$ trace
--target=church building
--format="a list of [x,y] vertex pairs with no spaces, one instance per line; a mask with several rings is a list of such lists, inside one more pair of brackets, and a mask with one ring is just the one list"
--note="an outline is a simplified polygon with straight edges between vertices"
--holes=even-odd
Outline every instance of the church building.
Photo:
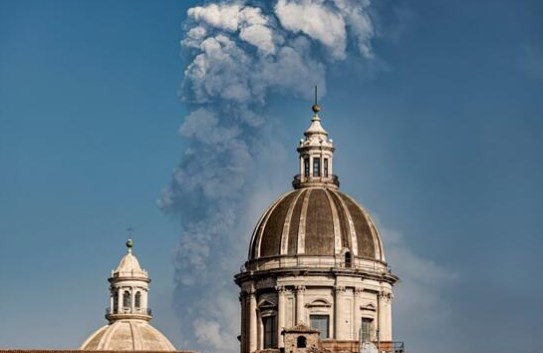
[[[392,312],[393,286],[398,280],[386,262],[382,241],[377,228],[366,210],[352,198],[339,190],[339,179],[334,173],[334,144],[323,127],[319,115],[320,108],[315,100],[311,122],[298,146],[299,170],[292,183],[293,190],[281,196],[266,209],[256,224],[249,245],[247,259],[234,279],[240,290],[241,320],[239,340],[241,353],[405,353],[403,342],[394,341],[392,331]],[[107,323],[87,338],[78,350],[0,350],[0,353],[62,353],[139,351],[148,353],[168,351],[180,353],[164,335],[150,324],[152,314],[148,304],[150,278],[133,253],[134,242],[130,239],[126,242],[127,252],[109,278],[109,304],[105,316]]]
[[311,123],[297,149],[299,156],[299,172],[292,181],[293,190],[281,196],[263,213],[254,230],[249,247],[247,260],[234,280],[240,288],[241,318],[240,353],[274,351],[290,353],[312,351],[349,352],[403,352],[403,343],[393,341],[391,304],[393,296],[392,288],[399,278],[391,272],[387,264],[380,235],[368,212],[352,198],[339,190],[339,179],[334,173],[334,145],[321,123],[319,105],[315,101]]

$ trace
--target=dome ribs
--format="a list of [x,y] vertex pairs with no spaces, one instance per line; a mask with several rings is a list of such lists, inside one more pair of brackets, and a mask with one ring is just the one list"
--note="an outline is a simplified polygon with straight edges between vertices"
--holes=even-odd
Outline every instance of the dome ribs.
[[340,228],[341,240],[342,246],[348,248],[352,250],[353,245],[351,240],[353,235],[351,233],[348,219],[346,215],[347,210],[345,208],[338,195],[334,192],[329,192],[336,208],[338,211],[338,215]]
[[262,239],[260,247],[260,257],[268,256],[280,254],[281,241],[281,237],[288,210],[292,200],[296,196],[296,192],[292,192],[280,201],[272,212],[266,223],[265,228],[261,237]]
[[318,256],[341,256],[348,248],[353,256],[384,261],[383,246],[377,229],[365,209],[349,196],[337,190],[324,187],[307,187],[288,192],[279,198],[266,210],[255,228],[251,241],[248,260],[281,256],[295,256],[299,255]]
[[324,189],[313,189],[310,198],[306,220],[306,230],[305,253],[313,255],[335,255],[334,243],[335,245],[334,227],[332,211],[329,201]]
[[342,241],[342,235],[341,231],[339,215],[338,210],[336,203],[332,199],[330,192],[326,189],[324,189],[326,195],[328,199],[328,202],[331,208],[334,234],[334,252],[336,256],[340,254],[344,246],[348,246],[346,242]]
[[358,247],[358,256],[361,256],[371,258],[375,258],[375,246],[372,231],[369,225],[370,221],[366,217],[366,216],[359,206],[355,204],[353,200],[341,193],[338,193],[342,199],[348,209],[350,214],[353,221],[356,232]]
[[[302,193],[296,191],[295,197],[289,206],[286,216],[284,224],[280,242],[281,246],[281,250],[280,254],[285,256],[288,252],[289,235],[290,231],[292,216],[295,207]],[[295,226],[298,227],[298,225]]]
[[290,226],[288,237],[288,249],[287,253],[290,255],[295,255],[297,249],[299,229],[300,219],[301,218],[297,216],[301,213],[302,207],[307,190],[302,190],[299,194],[299,196],[295,204],[293,211],[291,215]]

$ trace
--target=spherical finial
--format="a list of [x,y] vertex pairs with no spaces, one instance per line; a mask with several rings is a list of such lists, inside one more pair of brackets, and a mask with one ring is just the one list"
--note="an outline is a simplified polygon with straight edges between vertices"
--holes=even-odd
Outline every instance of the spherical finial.
[[133,240],[130,238],[129,238],[126,243],[126,247],[130,250],[133,248],[134,244]]
[[319,105],[315,103],[312,107],[312,110],[315,114],[319,112],[320,111],[320,107]]

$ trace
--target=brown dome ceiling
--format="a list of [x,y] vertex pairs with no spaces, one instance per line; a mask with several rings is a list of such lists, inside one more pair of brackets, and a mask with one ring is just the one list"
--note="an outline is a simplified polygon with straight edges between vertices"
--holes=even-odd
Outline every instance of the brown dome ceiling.
[[349,251],[355,256],[384,261],[384,257],[381,240],[377,230],[368,213],[352,199],[348,196],[334,189],[322,187],[310,187],[298,189],[283,195],[268,208],[259,221],[253,233],[249,250],[249,260],[282,255],[325,255],[334,256]]

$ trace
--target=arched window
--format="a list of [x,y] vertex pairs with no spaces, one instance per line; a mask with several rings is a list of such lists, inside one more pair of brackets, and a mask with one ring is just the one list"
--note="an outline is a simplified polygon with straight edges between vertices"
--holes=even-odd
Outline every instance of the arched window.
[[324,169],[323,173],[325,178],[327,178],[329,173],[328,160],[326,157],[324,160],[323,169]]
[[123,307],[126,308],[130,308],[131,304],[131,299],[130,292],[128,291],[124,291],[123,296]]
[[139,309],[141,306],[141,292],[138,291],[135,296],[135,308]]
[[310,161],[308,157],[304,158],[304,175],[305,177],[309,177],[310,169]]
[[320,177],[321,175],[321,159],[317,157],[316,157],[314,158],[313,159],[313,177]]
[[118,306],[119,300],[118,293],[116,290],[115,293],[113,295],[113,308],[111,308],[113,313],[116,313],[118,310]]
[[349,268],[352,267],[352,256],[350,251],[347,251],[344,256],[345,256],[345,267]]
[[298,336],[297,339],[297,348],[306,348],[306,337],[304,336]]

